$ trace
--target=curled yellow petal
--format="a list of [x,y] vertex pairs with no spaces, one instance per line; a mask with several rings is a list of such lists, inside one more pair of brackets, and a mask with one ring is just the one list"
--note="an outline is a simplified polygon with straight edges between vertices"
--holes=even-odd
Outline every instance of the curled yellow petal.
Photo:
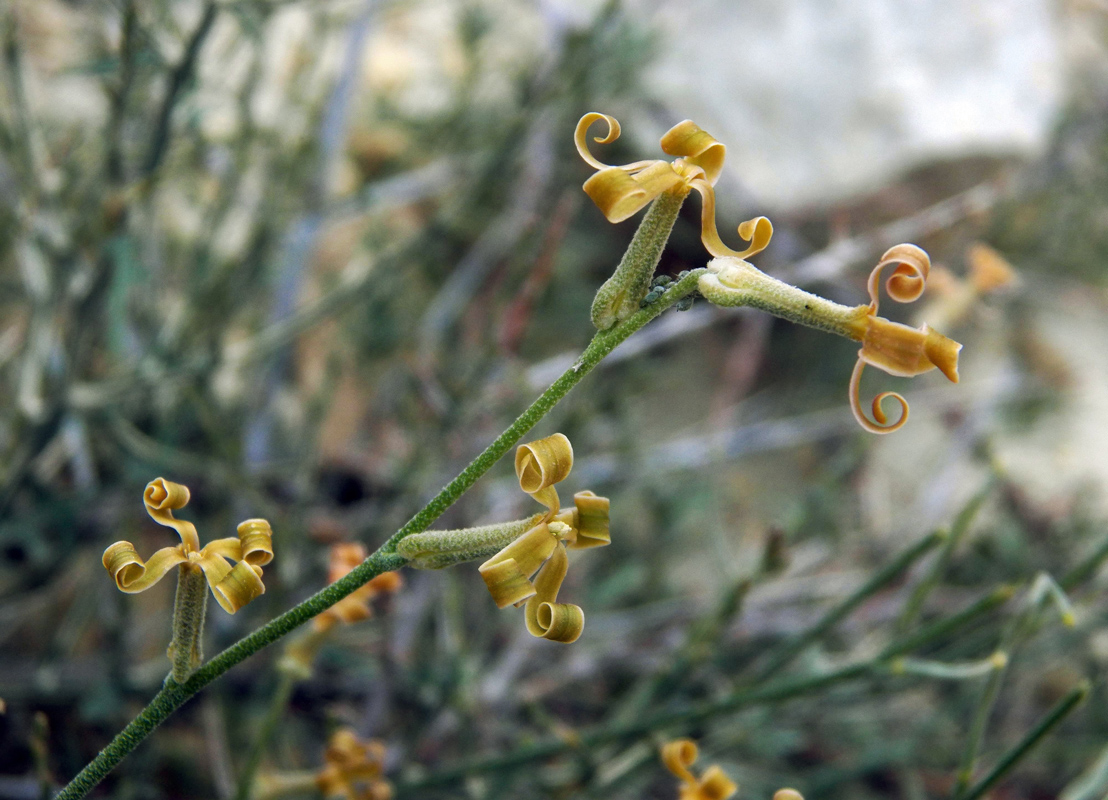
[[772,800],[804,800],[803,796],[796,790],[789,788],[783,788],[774,793]]
[[148,562],[144,562],[130,542],[121,541],[113,544],[104,551],[102,562],[120,590],[127,593],[136,593],[141,592],[160,581],[171,568],[187,560],[181,550],[181,546],[163,548],[154,553]]
[[679,739],[664,744],[661,753],[663,763],[670,772],[687,783],[695,784],[696,780],[689,769],[696,761],[698,757],[698,749],[696,743],[689,739]]
[[594,137],[594,141],[600,144],[606,144],[614,142],[619,138],[621,131],[620,123],[612,116],[596,112],[589,112],[580,119],[576,127],[574,137],[577,150],[582,159],[591,166],[598,170],[604,170],[609,166],[594,158],[589,151],[587,141],[587,133],[592,124],[601,120],[605,121],[608,127],[607,134],[603,137]]
[[692,180],[691,185],[702,196],[701,233],[702,242],[709,253],[718,258],[729,257],[745,259],[763,251],[772,240],[773,226],[767,217],[759,217],[742,222],[738,228],[739,236],[751,244],[743,251],[733,250],[723,243],[719,236],[716,224],[715,198],[713,186],[704,179]]
[[525,604],[525,620],[528,631],[536,637],[543,637],[550,626],[540,624],[538,613],[541,606],[556,603],[557,595],[568,569],[568,559],[565,546],[557,546],[535,578],[534,585],[535,593]]
[[584,616],[583,611],[579,606],[572,604],[555,604],[544,602],[537,606],[534,622],[535,630],[531,630],[531,619],[528,620],[528,627],[532,634],[545,639],[562,643],[573,643],[578,639],[583,631],[584,623]]
[[[216,583],[211,588],[214,596],[224,610],[232,614],[265,592],[260,569],[242,560],[232,568]],[[211,577],[207,569],[205,573],[211,584]]]
[[737,784],[728,777],[719,766],[712,765],[706,770],[698,783],[694,797],[698,800],[725,800],[735,794],[738,789]]
[[885,252],[876,267],[872,270],[868,282],[868,290],[871,300],[871,307],[876,314],[879,300],[878,291],[881,272],[887,266],[895,266],[894,272],[886,282],[886,292],[895,300],[902,303],[913,302],[922,295],[931,266],[928,254],[916,245],[904,243],[894,246]]
[[962,345],[944,336],[925,325],[918,329],[880,317],[870,315],[865,320],[866,326],[859,355],[866,362],[898,377],[912,377],[937,368],[952,382],[958,383],[958,357]]
[[660,142],[662,150],[669,155],[682,157],[686,162],[702,169],[706,180],[714,186],[720,175],[725,158],[726,150],[725,146],[690,120],[685,120],[672,128],[663,135]]
[[198,535],[194,525],[190,522],[174,518],[172,511],[183,507],[189,502],[190,494],[186,486],[168,481],[162,478],[158,478],[149,483],[144,490],[144,503],[150,517],[160,524],[174,529],[180,536],[186,552],[198,552],[200,548]]
[[610,500],[587,490],[574,494],[575,512],[573,516],[573,526],[577,531],[576,539],[569,546],[575,549],[583,549],[610,544]]
[[561,481],[569,475],[573,464],[573,452],[571,443],[564,434],[556,433],[551,436],[521,445],[517,449],[515,460],[515,469],[521,489],[525,492],[532,495]]
[[[862,427],[869,432],[877,434],[883,434],[890,433],[900,428],[908,421],[909,409],[907,401],[900,395],[894,392],[884,392],[877,395],[872,404],[872,411],[875,422],[868,419],[862,409],[860,399],[860,380],[866,361],[859,357],[852,374],[849,389],[850,405],[855,418]],[[900,403],[901,413],[899,419],[893,423],[888,423],[888,418],[882,408],[882,403],[887,398],[891,398]]]
[[610,222],[618,223],[631,217],[664,192],[685,183],[684,178],[676,172],[671,164],[663,161],[645,162],[645,167],[639,166],[638,173],[630,174],[625,167],[608,167],[591,176],[583,185],[583,189]]
[[546,522],[537,525],[481,565],[478,570],[498,607],[502,608],[523,601],[535,594],[535,587],[529,579],[556,549],[559,541]]
[[267,520],[259,518],[252,518],[244,521],[237,526],[237,532],[241,546],[241,559],[249,564],[260,567],[269,563],[273,559],[272,538],[272,530],[270,524]]

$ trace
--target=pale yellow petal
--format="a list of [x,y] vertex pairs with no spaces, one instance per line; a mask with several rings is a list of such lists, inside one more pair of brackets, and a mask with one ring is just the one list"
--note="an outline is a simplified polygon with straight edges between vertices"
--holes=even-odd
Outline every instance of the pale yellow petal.
[[162,478],[158,478],[149,483],[144,490],[144,503],[149,515],[160,524],[174,529],[180,536],[186,552],[198,552],[200,548],[198,535],[194,526],[191,522],[175,519],[171,511],[184,507],[190,499],[189,489],[185,486],[168,481]]
[[689,769],[696,761],[698,757],[698,747],[691,739],[679,739],[664,744],[661,751],[661,756],[663,763],[672,774],[689,784],[695,784],[696,780]]
[[221,579],[211,588],[214,595],[219,603],[228,613],[232,614],[265,592],[260,569],[241,560]]
[[[909,409],[907,401],[900,395],[894,392],[884,392],[877,395],[872,404],[872,411],[875,422],[868,419],[862,410],[860,398],[860,380],[866,361],[860,357],[856,363],[849,386],[849,399],[852,412],[860,425],[869,432],[877,434],[883,434],[890,433],[899,429],[908,421]],[[888,418],[882,408],[882,403],[887,398],[892,398],[900,404],[901,413],[897,421],[891,424],[887,422]]]
[[706,770],[697,785],[697,800],[726,800],[735,794],[738,789],[737,784],[728,777],[719,766],[713,765]]
[[613,167],[604,169],[590,177],[583,185],[583,189],[610,222],[618,223],[631,217],[664,192],[685,183],[684,178],[675,172],[671,164],[663,161],[647,162],[645,167],[635,174],[629,174],[625,168]]
[[272,530],[268,521],[260,518],[255,518],[244,521],[237,526],[237,530],[242,552],[241,560],[251,565],[260,567],[269,563],[273,559],[272,538]]
[[146,563],[141,559],[130,542],[120,540],[106,549],[102,558],[103,564],[122,592],[135,593],[141,592],[160,581],[171,568],[187,560],[181,545],[159,549]]
[[725,146],[690,120],[685,120],[672,128],[663,135],[660,142],[662,150],[669,155],[680,156],[688,163],[701,168],[707,181],[713,186],[718,179],[724,163],[726,151]]
[[521,445],[517,448],[515,459],[515,470],[522,490],[529,494],[533,494],[545,488],[550,487],[566,478],[572,469],[573,461],[573,451],[571,443],[564,434],[556,433],[551,436]]
[[691,181],[691,186],[696,189],[702,198],[701,231],[702,242],[709,253],[718,258],[730,257],[745,259],[763,251],[772,240],[773,226],[767,217],[759,217],[742,222],[738,228],[740,238],[751,243],[745,250],[735,251],[722,242],[717,230],[714,191],[710,183],[701,179]]
[[479,571],[499,608],[520,602],[536,593],[530,578],[549,557],[558,545],[558,539],[551,531],[548,523],[539,524],[507,546],[479,567]]
[[924,291],[931,266],[928,254],[916,245],[904,243],[894,246],[885,252],[877,265],[871,272],[868,282],[868,289],[871,300],[871,307],[876,314],[879,304],[878,289],[881,272],[887,266],[895,266],[895,270],[886,282],[886,292],[895,300],[902,303],[912,302],[920,297]]
[[575,549],[585,549],[610,544],[610,500],[587,490],[574,494],[575,512],[573,516],[573,526],[577,531],[576,538],[569,546]]

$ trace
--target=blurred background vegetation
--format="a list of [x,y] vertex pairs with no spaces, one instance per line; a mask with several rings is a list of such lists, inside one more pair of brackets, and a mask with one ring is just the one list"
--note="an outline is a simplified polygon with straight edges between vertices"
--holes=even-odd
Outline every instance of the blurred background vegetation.
[[[590,339],[589,302],[629,241],[635,223],[608,225],[579,189],[591,171],[573,151],[572,127],[590,109],[620,117],[626,136],[601,155],[612,163],[657,157],[657,133],[690,116],[731,148],[721,192],[721,230],[765,212],[778,230],[759,267],[842,302],[861,303],[869,269],[887,245],[914,240],[951,274],[919,316],[965,344],[960,386],[929,376],[901,386],[914,412],[905,430],[880,439],[861,433],[844,402],[855,346],[754,313],[669,312],[601,364],[534,432],[568,434],[578,457],[567,487],[611,496],[613,544],[574,563],[564,593],[587,612],[585,636],[569,647],[530,638],[515,613],[497,612],[474,568],[411,574],[369,621],[341,628],[294,690],[259,773],[318,768],[329,732],[344,724],[387,745],[386,768],[399,796],[671,798],[676,791],[655,757],[662,734],[430,785],[447,765],[723,693],[757,679],[765,654],[810,626],[922,534],[950,523],[976,497],[981,508],[951,549],[887,583],[789,666],[799,675],[871,657],[911,625],[904,606],[920,583],[936,580],[919,619],[935,622],[1006,586],[1013,600],[912,654],[930,662],[976,662],[1003,645],[1011,659],[1003,680],[879,674],[786,701],[707,717],[689,730],[752,798],[791,784],[813,798],[947,797],[985,695],[998,691],[981,748],[986,768],[1083,677],[1095,680],[1089,701],[1020,766],[997,797],[1086,799],[1108,793],[1108,694],[1095,679],[1108,658],[1101,543],[1108,534],[1108,284],[1108,7],[1100,0],[826,4],[814,2],[491,0],[9,0],[0,6],[0,632],[0,798],[40,798],[69,779],[151,697],[166,674],[171,580],[137,598],[118,593],[99,562],[104,547],[125,537],[144,554],[171,542],[142,510],[142,486],[158,475],[190,486],[201,539],[230,535],[240,518],[267,516],[276,535],[266,594],[234,617],[210,610],[206,648],[211,654],[324,585],[330,544],[382,542],[556,377]],[[97,790],[112,798],[228,798],[276,686],[279,645],[232,670],[160,729]],[[442,528],[516,518],[534,510],[502,463],[442,518]],[[1012,626],[1041,570],[1063,582],[1077,611],[1073,629],[1044,612],[1013,642]],[[1018,285],[965,300],[971,247],[984,242],[1019,273]],[[695,199],[685,209],[659,269],[669,275],[705,264]]]

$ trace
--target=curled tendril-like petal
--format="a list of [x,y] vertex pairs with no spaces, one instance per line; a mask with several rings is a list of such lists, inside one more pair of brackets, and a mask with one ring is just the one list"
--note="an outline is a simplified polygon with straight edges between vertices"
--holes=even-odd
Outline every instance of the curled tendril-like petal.
[[737,791],[738,787],[719,766],[713,765],[707,769],[699,780],[691,773],[690,768],[698,758],[698,748],[692,740],[682,739],[666,743],[662,749],[662,760],[667,769],[684,783],[680,790],[679,800],[725,800],[730,797]]
[[572,446],[565,434],[557,433],[552,436],[522,445],[517,450],[515,458],[515,469],[521,490],[530,495],[537,501],[555,513],[560,509],[560,503],[554,485],[567,477],[573,466],[573,453]]
[[160,524],[174,529],[180,536],[186,552],[193,552],[200,550],[199,539],[195,526],[191,522],[176,519],[172,512],[185,506],[189,502],[190,496],[188,487],[158,478],[149,483],[144,490],[144,503],[149,516]]
[[481,565],[478,570],[498,607],[502,608],[522,602],[535,595],[536,589],[530,578],[553,553],[559,543],[558,530],[552,530],[550,524],[543,521]]
[[661,194],[685,182],[684,178],[676,172],[671,164],[662,160],[629,166],[641,168],[634,175],[627,171],[628,167],[607,167],[592,175],[583,185],[583,189],[610,222],[617,223],[625,220],[634,215]]
[[565,546],[557,546],[534,580],[535,594],[525,602],[525,620],[528,631],[534,636],[564,643],[571,643],[579,638],[584,626],[584,613],[577,605],[556,603],[557,595],[568,569],[568,559]]
[[744,222],[738,226],[739,236],[751,244],[743,251],[733,250],[723,243],[719,236],[715,219],[715,202],[714,189],[706,180],[698,179],[691,182],[692,187],[698,191],[702,198],[702,212],[701,216],[702,228],[701,239],[709,253],[718,258],[729,257],[744,259],[759,253],[767,247],[771,240],[773,232],[773,225],[767,217],[758,217]]
[[102,562],[120,590],[126,593],[139,593],[160,581],[170,569],[187,560],[179,546],[163,548],[154,553],[150,560],[144,562],[130,542],[120,540],[106,549],[102,558]]
[[241,560],[251,565],[260,567],[269,563],[273,559],[272,540],[272,530],[270,524],[266,519],[254,518],[241,522],[237,527],[237,532],[241,546]]
[[[861,406],[860,395],[860,381],[866,362],[863,358],[859,358],[853,370],[849,388],[849,396],[851,409],[858,423],[869,432],[877,434],[883,434],[890,433],[899,429],[907,422],[909,414],[909,407],[907,401],[899,394],[895,392],[884,392],[877,395],[872,402],[872,412],[875,421],[868,420]],[[901,409],[900,417],[894,423],[888,423],[888,418],[882,408],[882,403],[887,398],[891,398],[899,402]]]
[[685,120],[673,127],[663,135],[660,141],[661,149],[667,154],[680,157],[688,164],[700,169],[708,183],[714,186],[721,173],[726,153],[726,147],[690,120]]
[[923,293],[931,266],[928,254],[924,250],[914,245],[905,243],[896,245],[885,252],[880,261],[871,273],[868,282],[868,287],[873,313],[877,312],[879,301],[878,289],[882,270],[887,266],[895,265],[895,270],[885,283],[886,291],[896,302],[907,303],[917,300]]
[[576,536],[571,540],[567,540],[568,546],[573,549],[585,549],[610,544],[610,498],[597,496],[593,492],[586,490],[575,494],[571,525],[576,531]]
[[[205,568],[204,560],[201,564],[213,595],[224,610],[232,614],[265,592],[260,568],[243,561],[236,564],[220,576],[222,569]],[[225,569],[226,562],[219,558]]]
[[[579,154],[584,161],[597,170],[604,170],[612,167],[596,159],[589,150],[587,142],[587,131],[596,122],[603,120],[607,125],[607,134],[602,137],[594,137],[594,141],[599,144],[608,144],[617,140],[622,132],[619,122],[612,116],[596,112],[589,112],[580,119],[577,125],[574,136],[575,144]],[[656,162],[652,160],[646,160],[614,168],[626,171],[636,171]]]

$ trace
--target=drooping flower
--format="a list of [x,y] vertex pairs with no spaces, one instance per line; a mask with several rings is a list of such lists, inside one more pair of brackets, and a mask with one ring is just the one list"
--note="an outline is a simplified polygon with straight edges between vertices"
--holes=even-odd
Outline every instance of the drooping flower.
[[573,462],[573,450],[568,438],[560,433],[520,446],[516,453],[515,468],[521,489],[548,509],[529,529],[481,565],[479,571],[498,607],[524,604],[527,630],[535,636],[565,643],[574,642],[584,629],[584,613],[578,605],[557,603],[557,596],[568,567],[567,548],[582,549],[610,544],[609,500],[585,490],[574,495],[574,508],[562,511],[555,485],[569,475]]
[[250,519],[238,524],[237,537],[213,540],[201,549],[196,528],[191,522],[176,519],[171,512],[183,508],[190,499],[188,487],[159,478],[147,484],[144,493],[144,504],[151,518],[160,524],[174,529],[182,539],[180,544],[160,549],[147,561],[143,560],[130,542],[120,541],[108,546],[103,555],[103,564],[122,592],[141,593],[158,582],[174,567],[181,564],[191,564],[202,570],[213,595],[224,610],[231,614],[265,592],[261,568],[273,559],[272,530],[267,520]]
[[661,755],[664,764],[668,770],[682,781],[679,790],[679,800],[725,800],[735,794],[738,787],[717,764],[707,768],[699,779],[694,776],[689,769],[696,761],[699,755],[697,746],[691,739],[677,739],[662,746]]

